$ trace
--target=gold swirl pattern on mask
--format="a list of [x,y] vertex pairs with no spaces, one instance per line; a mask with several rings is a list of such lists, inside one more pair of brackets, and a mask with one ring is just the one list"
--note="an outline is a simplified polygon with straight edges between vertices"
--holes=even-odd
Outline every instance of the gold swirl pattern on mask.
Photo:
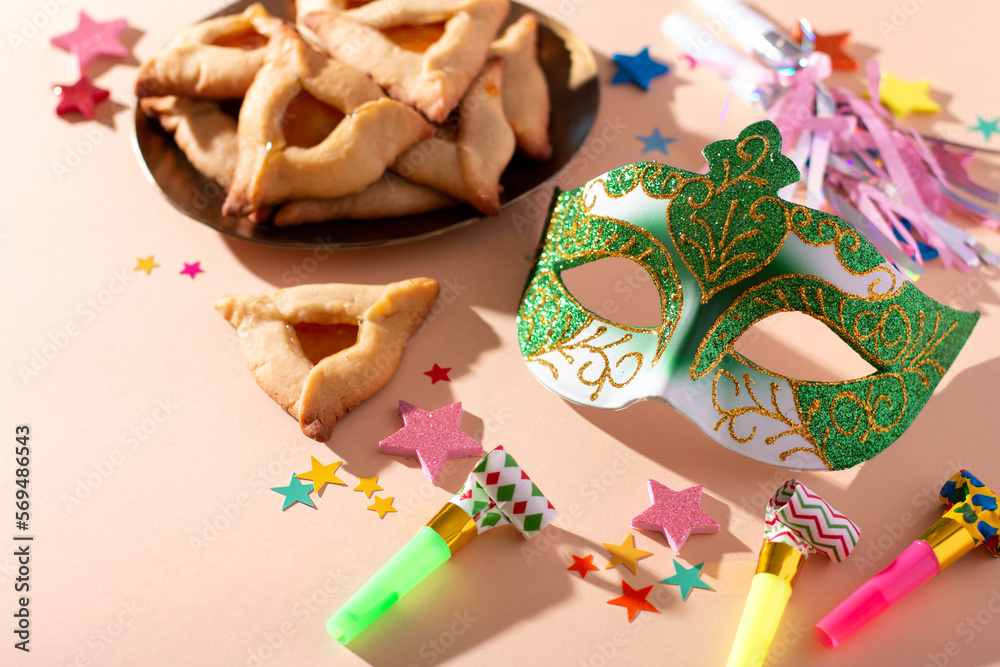
[[[877,249],[857,232],[853,227],[834,216],[799,205],[794,205],[791,214],[792,228],[803,243],[813,247],[833,246],[837,261],[846,273],[858,277],[872,275],[873,279],[867,287],[868,296],[873,299],[885,298],[897,294],[905,282],[899,274],[885,263],[885,259]],[[882,290],[878,289],[887,277],[889,286]]]
[[[931,385],[922,367],[930,367],[939,375],[943,376],[946,368],[933,356],[936,350],[958,325],[955,321],[950,323],[944,331],[940,332],[942,316],[940,312],[934,314],[931,334],[925,340],[922,347],[911,355],[911,350],[924,338],[923,334],[927,321],[927,314],[923,311],[916,312],[917,322],[916,327],[912,327],[910,315],[898,304],[893,304],[882,313],[868,312],[858,314],[853,323],[851,333],[858,341],[870,341],[876,357],[883,365],[892,366],[901,358],[910,357],[909,361],[900,370],[914,373],[919,376],[923,385],[929,389]],[[904,323],[901,328],[905,330],[905,340],[902,330],[893,340],[887,332],[892,328],[888,323],[893,316],[897,317]],[[875,321],[866,328],[865,323],[869,317]]]
[[[764,443],[769,446],[781,438],[788,436],[798,436],[812,447],[800,446],[781,453],[780,457],[783,462],[792,453],[798,451],[807,451],[817,456],[827,468],[831,468],[822,449],[816,445],[808,426],[808,412],[804,423],[800,423],[786,416],[779,407],[777,400],[777,394],[781,387],[777,382],[770,382],[770,408],[764,406],[754,392],[755,383],[749,373],[743,372],[743,384],[727,369],[719,369],[713,378],[712,393],[713,404],[720,417],[714,427],[714,431],[719,431],[722,426],[728,422],[728,430],[731,438],[742,445],[753,441],[757,433],[757,425],[752,426],[749,435],[743,436],[736,434],[736,420],[747,415],[756,415],[774,420],[784,425],[785,430],[765,438]],[[734,408],[723,408],[718,401],[719,381],[724,377],[733,383],[733,398],[739,397],[743,386],[753,404]]]
[[[561,325],[561,329],[565,330],[572,325],[572,314],[562,312],[564,297],[558,290],[559,284],[554,273],[547,271],[535,278],[525,294],[518,316],[524,325],[526,332],[524,336],[525,341],[534,338],[536,325],[546,327],[545,337],[550,341],[558,337],[556,327]],[[545,287],[542,283],[544,278],[548,278],[557,286],[555,292]],[[543,348],[527,358],[529,360],[538,360],[533,358],[548,351],[548,348]],[[558,378],[558,371],[553,366],[552,370],[554,377]],[[530,310],[526,310],[525,305],[535,304]]]
[[[653,333],[657,330],[612,323],[587,311],[587,315],[581,325],[568,332],[573,316],[562,311],[562,307],[567,304],[578,305],[552,271],[543,271],[535,279],[524,302],[536,301],[535,297],[541,297],[531,310],[521,309],[519,316],[527,328],[527,339],[533,336],[535,326],[547,326],[546,337],[550,341],[524,357],[526,362],[535,362],[548,369],[555,380],[559,379],[559,368],[543,356],[553,353],[559,354],[571,367],[577,362],[572,351],[580,351],[597,355],[603,364],[597,378],[588,378],[583,375],[592,365],[593,361],[587,361],[577,369],[577,378],[584,386],[597,387],[590,397],[590,401],[595,401],[606,384],[620,389],[629,384],[635,377],[642,366],[645,357],[639,350],[625,354],[612,365],[616,371],[625,359],[630,358],[636,360],[636,367],[629,377],[623,380],[615,380],[611,374],[612,364],[606,350],[630,341],[634,333]],[[593,341],[615,329],[621,334],[616,340],[598,345]],[[601,323],[593,334],[581,341],[571,343],[596,321]],[[546,280],[550,281],[548,285],[537,286]]]
[[588,183],[586,187],[588,192],[598,185],[602,187],[606,196],[612,199],[619,199],[640,187],[645,195],[653,199],[672,199],[683,181],[700,175],[653,162],[627,164],[615,169],[605,175]]
[[[890,373],[880,376],[886,379],[892,378],[898,385],[898,392],[889,391],[874,393],[875,383],[869,384],[863,398],[858,391],[843,391],[837,394],[829,408],[831,423],[839,434],[849,437],[856,437],[860,443],[866,443],[872,433],[886,434],[897,425],[905,413],[907,394],[904,381],[899,374]],[[901,404],[893,405],[893,393],[903,396]],[[846,408],[855,408],[855,414],[846,416]],[[890,415],[890,420],[879,419],[879,415]]]
[[[721,175],[710,170],[709,175],[679,176],[675,197],[668,204],[666,215],[669,233],[682,260],[697,280],[702,293],[701,302],[706,303],[719,291],[757,273],[774,259],[792,228],[792,216],[794,209],[775,196],[776,190],[768,179],[755,174],[771,155],[772,144],[768,137],[757,133],[744,138],[736,144],[734,154],[742,161],[750,164],[733,177],[733,162],[728,156],[721,159]],[[760,152],[756,156],[747,150],[749,145],[760,146]]]
[[[597,345],[595,341],[606,334],[610,329],[602,324],[592,333],[582,340],[574,343],[570,340],[559,341],[544,352],[555,352],[562,356],[570,366],[575,365],[577,360],[572,354],[577,351],[597,356],[600,362],[599,371],[596,377],[586,377],[588,370],[593,367],[594,361],[587,359],[577,369],[577,379],[585,386],[595,388],[589,397],[590,401],[595,402],[607,383],[618,389],[624,388],[635,378],[642,366],[644,358],[642,353],[638,351],[628,352],[612,363],[607,350],[631,341],[633,333],[623,332],[621,336],[609,342]],[[630,359],[635,362],[635,367],[627,378],[620,380],[614,378],[611,370],[619,370],[624,362]],[[538,358],[539,352],[526,360],[539,362],[551,371],[556,379],[558,378],[558,368],[547,360]]]
[[[782,437],[795,434],[809,445],[792,448],[779,454],[783,462],[794,452],[805,451],[816,455],[829,469],[841,469],[832,465],[828,447],[833,429],[841,440],[848,437],[862,447],[873,445],[878,436],[885,436],[898,427],[907,413],[910,391],[904,378],[905,373],[913,374],[928,392],[937,383],[926,375],[931,369],[941,377],[946,369],[935,357],[937,350],[949,337],[958,324],[954,322],[942,327],[942,313],[936,313],[931,322],[923,310],[916,313],[916,327],[901,308],[890,308],[905,324],[906,335],[887,336],[889,311],[879,314],[869,311],[859,312],[850,326],[851,332],[886,348],[888,352],[875,352],[867,358],[884,368],[894,366],[896,370],[879,372],[848,382],[807,382],[776,374],[735,352],[732,357],[756,371],[785,381],[789,384],[801,421],[801,425],[782,414],[777,404],[778,383],[771,383],[771,402],[773,410],[765,408],[753,393],[753,379],[745,373],[742,381],[755,406],[726,409],[720,405],[717,395],[719,379],[725,375],[735,384],[734,398],[740,394],[740,383],[727,369],[718,369],[713,380],[713,405],[720,416],[715,431],[729,420],[729,432],[735,441],[744,444],[755,438],[756,426],[747,437],[735,433],[735,419],[749,413],[780,421],[787,429],[764,440],[769,446]],[[829,425],[816,434],[813,422],[825,403]],[[805,388],[827,395],[825,401],[813,397],[807,406],[802,405]]]
[[[722,182],[718,190],[719,195],[729,188],[744,182],[749,182],[758,187],[762,188],[768,186],[770,180],[755,175],[754,173],[764,162],[771,152],[771,143],[768,137],[761,134],[752,134],[739,141],[736,146],[736,154],[742,161],[747,162],[753,161],[752,165],[740,173],[736,178],[731,177],[732,163],[730,159],[726,158],[722,161],[724,172]],[[763,144],[760,152],[756,157],[746,150],[747,145],[758,140]]]
[[[569,265],[580,265],[601,259],[614,257],[636,262],[652,277],[660,306],[660,324],[655,327],[633,327],[608,321],[585,309],[565,288],[561,280],[550,270],[539,271],[532,283],[538,283],[538,277],[548,271],[553,277],[552,283],[560,293],[560,297],[591,316],[626,331],[653,333],[657,336],[657,349],[650,363],[655,365],[669,344],[675,324],[683,308],[683,297],[670,253],[662,243],[649,231],[623,220],[589,214],[595,204],[586,202],[586,193],[580,193],[564,209],[567,214],[561,224],[550,230],[549,241],[546,245],[547,265],[558,263]],[[624,238],[620,232],[628,232]]]
[[[745,362],[749,361],[734,351],[735,340],[754,324],[777,312],[801,312],[823,323],[854,349],[867,362],[876,367],[889,367],[907,355],[912,344],[924,337],[924,311],[918,311],[918,325],[915,336],[910,315],[897,303],[888,304],[879,312],[867,305],[898,299],[902,290],[887,294],[876,294],[867,298],[848,293],[823,279],[803,274],[785,274],[767,280],[746,291],[722,312],[700,342],[690,369],[691,379],[697,379],[712,371],[727,353]],[[920,355],[922,364],[934,364],[943,375],[943,368],[929,357],[936,344]],[[861,304],[868,306],[858,312],[850,313],[848,308]],[[920,373],[918,368],[896,370],[913,370]],[[939,314],[935,327],[941,322]],[[897,332],[893,338],[890,329]],[[934,330],[931,339],[938,333]]]

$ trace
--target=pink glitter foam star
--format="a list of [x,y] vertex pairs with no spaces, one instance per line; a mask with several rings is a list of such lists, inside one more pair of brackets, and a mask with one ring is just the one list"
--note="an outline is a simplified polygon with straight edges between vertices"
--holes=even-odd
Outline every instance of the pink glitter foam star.
[[652,506],[633,519],[630,527],[638,529],[660,531],[664,534],[670,546],[675,553],[679,551],[691,534],[715,533],[719,531],[721,525],[699,507],[702,494],[702,485],[696,485],[678,492],[672,490],[654,480],[649,480],[648,485]]
[[103,56],[119,58],[127,58],[129,54],[127,49],[121,42],[119,38],[127,25],[125,19],[120,19],[104,22],[95,22],[82,11],[79,15],[78,24],[75,30],[51,38],[51,43],[76,55],[81,75],[87,66],[96,59]]
[[94,118],[95,105],[109,97],[109,91],[93,85],[84,75],[77,82],[71,85],[65,84],[58,84],[54,86],[53,91],[59,99],[56,112],[60,116],[77,112],[90,119]]
[[400,413],[404,421],[404,427],[379,443],[379,448],[386,453],[405,456],[416,456],[420,462],[422,470],[432,482],[448,458],[464,456],[481,456],[484,452],[481,444],[459,428],[463,412],[460,401],[429,412],[400,399],[399,404]]

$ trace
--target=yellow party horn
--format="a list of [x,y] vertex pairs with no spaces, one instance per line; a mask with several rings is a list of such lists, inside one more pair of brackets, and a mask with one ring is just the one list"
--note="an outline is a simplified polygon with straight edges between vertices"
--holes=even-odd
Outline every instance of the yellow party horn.
[[778,489],[767,505],[765,516],[765,536],[751,588],[726,667],[755,667],[763,664],[802,565],[810,554],[820,553],[839,562],[846,558],[857,544],[860,531],[855,524],[798,481],[791,479]]

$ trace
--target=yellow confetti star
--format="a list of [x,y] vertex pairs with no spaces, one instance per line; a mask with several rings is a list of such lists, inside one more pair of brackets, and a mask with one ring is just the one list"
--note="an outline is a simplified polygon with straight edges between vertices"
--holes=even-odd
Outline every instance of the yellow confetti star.
[[930,80],[922,80],[910,82],[903,81],[888,73],[882,73],[879,89],[879,96],[882,103],[897,117],[903,117],[912,112],[935,113],[939,111],[940,107],[929,95],[931,88]]
[[369,499],[374,492],[384,490],[378,483],[378,477],[377,475],[371,478],[365,478],[359,477],[359,484],[352,490],[363,492]]
[[378,496],[375,496],[375,503],[366,509],[378,512],[380,519],[383,519],[386,514],[392,512],[397,512],[397,511],[392,504],[394,497],[382,498]]
[[296,475],[298,479],[304,479],[313,481],[313,490],[318,493],[324,488],[327,483],[331,483],[339,485],[348,486],[345,482],[338,478],[335,473],[342,463],[342,461],[337,461],[333,464],[325,465],[321,464],[315,457],[311,457],[312,470],[308,472]]
[[652,555],[652,552],[636,549],[633,535],[629,534],[625,540],[619,545],[606,543],[602,543],[605,548],[607,548],[612,555],[611,559],[605,567],[607,569],[620,564],[626,566],[633,574],[637,574],[637,560]]
[[140,270],[145,271],[149,276],[153,268],[156,268],[161,265],[155,263],[153,255],[146,258],[137,258],[137,263],[133,270]]

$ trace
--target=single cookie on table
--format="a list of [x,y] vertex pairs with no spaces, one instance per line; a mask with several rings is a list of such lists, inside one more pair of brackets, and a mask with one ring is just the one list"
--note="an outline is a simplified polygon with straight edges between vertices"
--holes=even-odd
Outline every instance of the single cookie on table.
[[503,107],[506,117],[516,135],[518,151],[533,160],[543,161],[551,158],[552,150],[548,131],[551,109],[547,80],[538,58],[538,21],[534,14],[525,14],[507,28],[501,36],[491,44],[490,55],[502,57],[506,64],[503,87]]
[[293,200],[281,206],[274,215],[274,224],[280,227],[306,223],[340,219],[363,220],[404,216],[428,212],[453,206],[461,202],[437,190],[410,182],[390,172],[386,172],[374,183],[360,193],[339,198]]
[[487,60],[490,42],[494,39],[509,10],[509,0],[376,0],[350,9],[328,9],[304,15],[303,23],[319,37],[328,51],[336,58],[369,74],[393,98],[414,106],[433,122],[443,123],[460,100]]
[[416,183],[434,188],[470,204],[485,215],[496,215],[500,212],[501,175],[515,152],[515,136],[504,115],[502,103],[504,60],[492,59],[469,88],[453,117],[457,124],[457,129],[450,123],[438,128],[436,135],[418,143],[397,158],[390,169],[396,173]]
[[164,129],[173,134],[175,142],[197,170],[226,189],[231,185],[238,158],[237,122],[235,118],[223,111],[218,102],[211,100],[200,100],[174,96],[142,98],[139,103],[145,115],[157,119]]
[[248,217],[259,222],[271,205],[302,198],[326,199],[356,194],[375,182],[400,153],[433,133],[434,129],[417,111],[385,96],[381,89],[360,71],[336,61],[310,47],[293,27],[284,24],[275,30],[266,49],[264,63],[248,90],[240,110],[238,126],[239,158],[233,182],[223,207],[224,215]]
[[137,76],[135,93],[138,98],[172,95],[218,99],[243,97],[264,61],[265,48],[277,27],[285,24],[282,20],[272,16],[259,4],[255,3],[240,14],[209,19],[182,30],[163,50],[142,65]]
[[358,285],[346,284],[302,285],[255,296],[224,296],[214,305],[237,330],[246,361],[258,385],[300,423],[302,433],[322,443],[329,439],[338,420],[388,383],[396,369],[409,339],[425,319],[438,294],[438,282],[428,278],[416,278],[385,285]]

